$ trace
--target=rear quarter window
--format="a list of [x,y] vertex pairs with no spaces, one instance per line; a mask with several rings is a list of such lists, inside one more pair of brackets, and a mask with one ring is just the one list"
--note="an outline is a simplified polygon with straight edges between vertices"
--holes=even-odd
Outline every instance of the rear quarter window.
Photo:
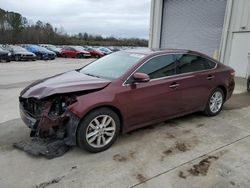
[[177,74],[181,74],[185,73],[201,71],[206,70],[213,69],[216,65],[216,63],[211,60],[208,59],[200,56],[189,54],[179,54],[175,56],[178,62],[177,70]]

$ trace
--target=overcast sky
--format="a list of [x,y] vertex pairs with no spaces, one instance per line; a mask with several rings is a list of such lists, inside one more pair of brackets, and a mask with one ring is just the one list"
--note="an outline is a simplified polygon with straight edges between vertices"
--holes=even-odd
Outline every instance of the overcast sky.
[[68,34],[75,34],[81,32],[85,32],[107,36],[113,35],[116,37],[131,37],[148,38],[149,28],[150,6],[150,0],[45,0],[0,0],[0,8],[9,11],[14,11],[20,13],[29,20],[35,22],[38,20],[51,23],[55,27],[61,28],[61,25]]

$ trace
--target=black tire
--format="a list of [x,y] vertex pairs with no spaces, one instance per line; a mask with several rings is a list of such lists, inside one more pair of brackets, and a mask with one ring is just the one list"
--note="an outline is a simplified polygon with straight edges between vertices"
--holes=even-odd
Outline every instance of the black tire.
[[[223,107],[225,99],[225,95],[222,89],[218,88],[216,88],[210,95],[207,102],[206,107],[204,111],[204,113],[206,116],[210,116],[209,117],[218,115],[221,111]],[[212,97],[216,92],[219,92],[221,94],[222,98],[222,102],[220,108],[217,108],[219,109],[215,112],[212,111],[210,106],[210,102]]]
[[80,59],[83,58],[83,54],[78,54],[77,53],[76,58]]
[[16,60],[14,61],[20,61],[20,56],[19,55],[15,55],[14,59]]
[[247,82],[247,91],[250,92],[250,77],[249,75]]
[[[118,116],[114,111],[109,108],[102,107],[104,108],[101,108],[94,110],[87,115],[81,122],[78,128],[77,135],[77,142],[80,148],[81,148],[89,152],[94,153],[100,152],[105,150],[109,148],[116,140],[119,134],[120,130],[120,120]],[[114,123],[115,123],[115,129],[112,137],[110,137],[111,140],[105,145],[101,147],[94,147],[88,143],[86,133],[87,135],[87,131],[92,128],[90,128],[90,123],[96,118],[101,116],[108,116],[112,118]]]
[[43,59],[42,54],[37,54],[37,58],[38,60],[42,60]]

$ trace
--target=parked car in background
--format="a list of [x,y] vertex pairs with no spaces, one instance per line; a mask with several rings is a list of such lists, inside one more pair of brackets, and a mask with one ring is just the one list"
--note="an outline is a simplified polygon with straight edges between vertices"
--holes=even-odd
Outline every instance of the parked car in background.
[[29,51],[33,53],[37,56],[37,59],[42,60],[54,60],[56,58],[56,54],[53,52],[43,47],[37,45],[29,44],[24,44],[20,46],[23,47]]
[[86,51],[88,51],[91,55],[92,57],[96,58],[100,58],[104,56],[104,52],[103,54],[100,50],[96,49],[93,48],[89,46],[86,46],[84,47]]
[[109,47],[110,50],[114,52],[120,51],[121,50],[120,47],[116,46],[113,46]]
[[11,59],[16,61],[27,60],[34,60],[32,61],[36,60],[37,57],[36,56],[34,53],[30,52],[26,49],[16,45],[5,45],[5,49],[9,51],[10,51],[11,55]]
[[100,50],[103,54],[107,55],[111,54],[113,51],[106,47],[100,47],[96,49]]
[[91,56],[91,54],[82,47],[80,46],[66,46],[62,48],[62,53],[61,51],[62,57],[78,58],[90,58]]
[[215,116],[221,112],[224,102],[230,98],[233,92],[235,84],[234,79],[235,72],[232,68],[228,67],[209,57],[198,52],[186,50],[165,50],[154,51],[147,49],[139,50],[133,50],[116,52],[99,59],[77,70],[71,71],[38,81],[25,88],[21,93],[19,98],[20,104],[21,117],[31,130],[31,136],[50,138],[55,138],[59,141],[68,145],[78,145],[82,148],[90,152],[99,152],[105,150],[111,146],[115,141],[120,132],[125,133],[133,130],[169,119],[174,118],[195,112],[201,111],[208,116]]
[[48,44],[40,44],[40,46],[44,47],[53,52],[57,54],[56,55],[57,57],[61,57],[62,48],[58,47],[54,45]]
[[1,45],[0,47],[0,62],[4,61],[5,62],[10,62],[11,60],[11,53],[7,50],[5,50]]

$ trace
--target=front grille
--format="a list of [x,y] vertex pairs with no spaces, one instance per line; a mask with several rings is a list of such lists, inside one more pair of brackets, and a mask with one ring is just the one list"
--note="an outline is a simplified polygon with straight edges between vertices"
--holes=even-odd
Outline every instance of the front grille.
[[54,57],[54,54],[48,54],[49,57]]
[[25,57],[33,57],[33,55],[27,54],[26,53]]
[[41,116],[42,110],[42,102],[36,99],[32,98],[28,99],[20,98],[20,102],[26,112],[28,112],[31,116],[36,117]]

